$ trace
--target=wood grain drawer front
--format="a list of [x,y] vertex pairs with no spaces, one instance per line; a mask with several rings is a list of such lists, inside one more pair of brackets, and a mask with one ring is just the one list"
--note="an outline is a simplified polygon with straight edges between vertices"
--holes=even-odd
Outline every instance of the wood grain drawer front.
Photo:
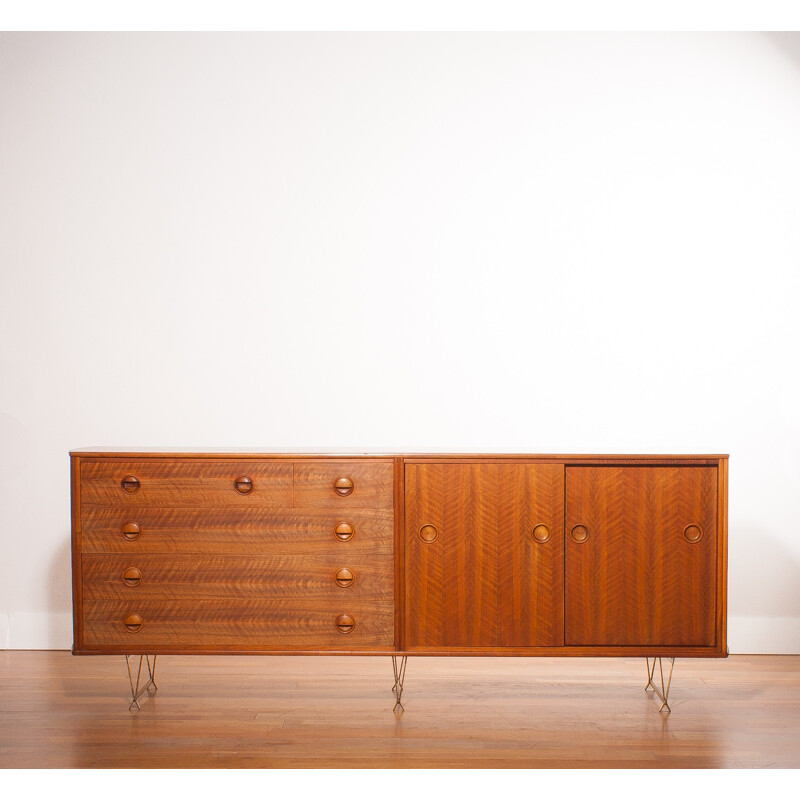
[[245,507],[262,506],[291,508],[293,492],[293,463],[284,461],[225,459],[177,459],[154,458],[136,460],[82,459],[80,465],[81,507],[101,506],[137,508],[150,506],[203,507],[217,508],[221,506]]
[[715,646],[717,518],[717,469],[713,467],[663,467],[569,466],[566,470],[566,502],[565,609],[567,645],[640,645]]
[[344,510],[350,508],[375,508],[390,509],[394,506],[393,489],[393,462],[325,460],[327,461],[295,462],[294,483],[294,501],[296,507],[312,507]]
[[[201,652],[218,649],[236,652],[280,650],[366,650],[377,647],[391,648],[394,643],[394,611],[391,603],[378,604],[348,598],[344,589],[341,601],[335,604],[328,600],[291,598],[208,598],[192,600],[143,597],[129,600],[113,598],[87,600],[84,604],[84,648],[123,653],[148,652],[155,650]],[[356,623],[348,633],[339,632],[335,621],[344,615],[349,615]],[[142,621],[138,630],[128,630],[123,623],[135,614]]]
[[[89,507],[82,511],[82,552],[163,553],[294,554],[313,555],[368,552],[376,556],[391,558],[393,552],[394,518],[392,510],[346,509],[341,512],[324,509],[311,509],[229,508],[200,509],[147,507],[137,508],[117,508]],[[349,527],[353,534],[343,542],[334,532],[343,524]]]
[[[347,552],[343,547],[341,553],[311,556],[301,553],[271,557],[182,554],[166,557],[152,554],[120,555],[87,554],[82,557],[83,597],[89,605],[107,599],[117,599],[135,603],[142,599],[189,600],[211,599],[234,600],[316,601],[334,611],[341,604],[354,602],[393,607],[394,591],[394,565],[391,557],[376,557],[371,554]],[[342,569],[348,569],[353,580],[346,586],[338,585],[336,575]]]

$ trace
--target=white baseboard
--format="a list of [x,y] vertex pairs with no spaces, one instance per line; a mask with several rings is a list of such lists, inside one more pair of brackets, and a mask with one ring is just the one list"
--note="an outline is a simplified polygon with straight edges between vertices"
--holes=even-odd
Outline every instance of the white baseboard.
[[732,616],[728,618],[728,646],[730,654],[800,654],[800,617],[765,617]]
[[[728,619],[728,645],[730,654],[800,654],[800,617],[757,617],[735,616]],[[0,649],[72,649],[72,617],[70,612],[32,612],[28,613],[0,613]]]
[[67,650],[71,649],[73,636],[71,612],[18,612],[0,616],[0,627],[4,616],[8,621],[6,644],[6,649],[18,649]]

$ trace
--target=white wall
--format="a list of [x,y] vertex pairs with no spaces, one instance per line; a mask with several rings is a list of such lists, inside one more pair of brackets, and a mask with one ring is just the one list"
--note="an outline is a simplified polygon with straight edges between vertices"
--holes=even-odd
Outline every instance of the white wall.
[[795,35],[685,35],[3,34],[0,48],[0,647],[64,648],[70,645],[68,449],[90,445],[229,446],[550,452],[730,452],[730,651],[800,652],[800,386],[798,377],[800,238],[800,43]]

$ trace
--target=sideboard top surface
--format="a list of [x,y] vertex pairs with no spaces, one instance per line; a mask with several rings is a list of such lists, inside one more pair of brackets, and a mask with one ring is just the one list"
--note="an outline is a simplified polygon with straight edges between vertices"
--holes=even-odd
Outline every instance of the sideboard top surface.
[[444,458],[451,459],[496,459],[576,462],[617,460],[627,462],[655,462],[710,463],[729,458],[728,454],[561,454],[445,452],[401,452],[362,450],[358,449],[334,450],[267,448],[171,448],[149,447],[105,446],[80,448],[69,451],[71,456],[86,457],[209,457],[263,457],[296,459],[311,458],[373,458],[377,459],[402,458],[407,460]]

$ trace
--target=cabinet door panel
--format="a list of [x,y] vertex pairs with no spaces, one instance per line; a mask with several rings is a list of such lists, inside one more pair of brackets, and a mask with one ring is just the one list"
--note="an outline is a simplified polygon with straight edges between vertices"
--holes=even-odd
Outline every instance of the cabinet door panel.
[[[552,646],[563,645],[563,465],[501,464],[438,464],[406,464],[405,479],[406,507],[406,639],[407,648],[450,647]],[[546,541],[536,541],[531,534],[537,525],[547,525],[549,536]],[[423,525],[436,528],[434,541],[425,542],[419,535]]]
[[711,646],[715,645],[717,504],[717,471],[715,467],[579,467],[566,468],[565,599],[565,632],[567,645],[662,645]]

